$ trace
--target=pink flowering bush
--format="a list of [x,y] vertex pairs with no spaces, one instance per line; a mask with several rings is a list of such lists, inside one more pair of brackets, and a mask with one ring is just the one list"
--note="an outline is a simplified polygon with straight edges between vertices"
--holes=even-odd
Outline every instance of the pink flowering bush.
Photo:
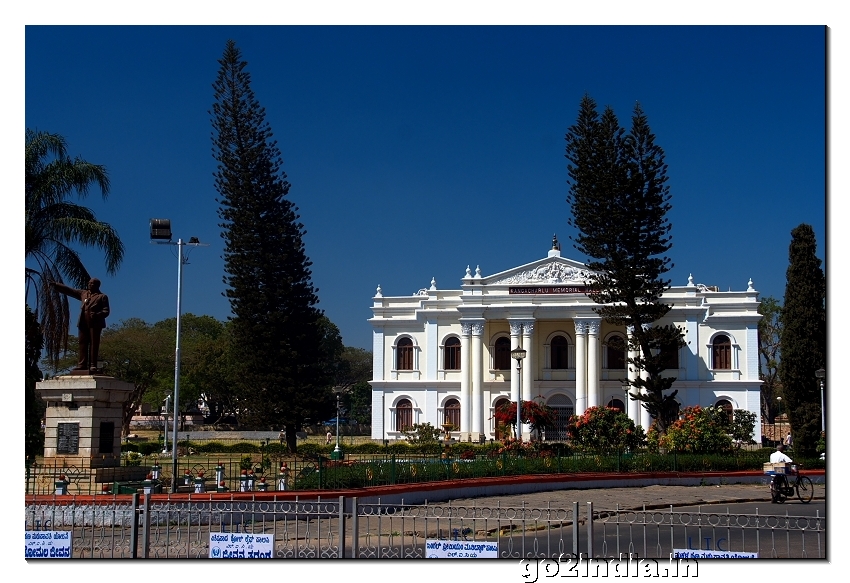
[[680,414],[680,418],[670,425],[663,436],[658,433],[654,423],[650,430],[648,438],[652,449],[661,448],[670,451],[693,453],[712,453],[728,451],[732,449],[732,438],[726,433],[729,429],[728,418],[723,410],[715,407],[703,408],[699,406],[686,407]]
[[[553,410],[544,404],[533,401],[523,401],[520,412],[521,418],[521,422],[529,424],[533,430],[539,431],[544,428],[555,424],[555,414]],[[507,426],[514,426],[516,423],[516,402],[505,402],[494,410],[494,417],[498,425]]]
[[621,449],[634,449],[642,446],[646,438],[642,428],[636,427],[633,421],[625,414],[616,409],[607,407],[591,407],[581,415],[574,415],[570,418],[567,428],[567,432],[573,446],[580,449],[600,450]]

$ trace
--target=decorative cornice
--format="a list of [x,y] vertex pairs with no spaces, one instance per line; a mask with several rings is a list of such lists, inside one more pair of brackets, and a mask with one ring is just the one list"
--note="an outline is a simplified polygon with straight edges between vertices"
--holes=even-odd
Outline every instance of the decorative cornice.
[[538,266],[532,269],[516,273],[510,276],[490,283],[491,285],[506,284],[551,283],[580,282],[584,284],[588,282],[591,274],[588,270],[580,269],[557,261],[553,261]]

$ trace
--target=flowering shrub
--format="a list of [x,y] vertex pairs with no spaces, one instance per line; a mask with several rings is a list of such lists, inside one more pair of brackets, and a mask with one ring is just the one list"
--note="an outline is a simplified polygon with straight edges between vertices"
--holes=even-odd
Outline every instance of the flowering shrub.
[[[543,429],[547,426],[554,426],[556,420],[554,411],[544,404],[533,401],[523,401],[520,413],[522,423],[531,425],[532,430],[539,430]],[[494,415],[497,425],[508,426],[512,426],[516,424],[516,402],[506,402],[496,408]]]
[[642,446],[646,439],[642,428],[636,426],[627,415],[614,408],[602,407],[591,407],[581,415],[572,415],[566,429],[573,446],[583,449],[634,449]]
[[655,439],[659,448],[665,448],[669,451],[696,453],[726,452],[732,448],[732,438],[726,433],[729,428],[728,418],[723,410],[715,407],[702,408],[698,406],[685,408],[681,413],[680,418],[670,425],[664,435],[658,435],[654,423],[650,430],[650,439]]

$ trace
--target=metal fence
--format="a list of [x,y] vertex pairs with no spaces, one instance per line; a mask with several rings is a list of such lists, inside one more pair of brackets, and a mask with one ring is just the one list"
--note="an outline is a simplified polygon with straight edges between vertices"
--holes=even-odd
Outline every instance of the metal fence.
[[[503,452],[498,454],[469,457],[416,454],[354,454],[339,460],[259,454],[227,455],[189,455],[178,457],[177,482],[186,491],[195,491],[194,483],[201,477],[204,491],[239,491],[264,489],[268,491],[290,490],[340,489],[461,479],[517,475],[598,472],[662,472],[725,471],[761,468],[764,456],[757,452],[740,452],[733,455],[697,455],[657,454],[648,452],[599,454],[576,453],[569,455],[526,456]],[[43,463],[26,467],[26,494],[52,494],[56,483],[64,475],[69,494],[100,494],[105,488],[111,493],[129,493],[140,489],[145,475],[152,471],[166,490],[171,486],[173,470],[171,459],[150,456],[135,459],[132,466],[141,470],[135,480],[123,478],[110,479],[109,469],[93,471],[85,467],[84,460],[77,466],[63,459],[62,465]]]
[[460,553],[482,548],[483,543],[496,544],[498,558],[560,560],[566,557],[621,559],[625,557],[669,559],[674,550],[690,550],[694,559],[706,554],[758,553],[758,558],[825,558],[826,518],[783,515],[733,514],[714,510],[691,512],[652,510],[594,509],[591,503],[583,507],[577,502],[570,507],[492,507],[445,504],[398,504],[364,503],[355,498],[277,500],[274,495],[263,498],[202,501],[134,495],[128,496],[73,497],[26,497],[26,530],[69,533],[73,558],[209,558],[212,534],[262,536],[271,541],[273,558],[426,558],[426,541],[449,541]]

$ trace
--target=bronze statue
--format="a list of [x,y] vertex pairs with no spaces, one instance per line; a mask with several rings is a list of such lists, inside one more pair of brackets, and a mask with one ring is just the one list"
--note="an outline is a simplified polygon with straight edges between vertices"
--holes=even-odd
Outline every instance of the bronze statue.
[[85,370],[93,373],[100,372],[97,368],[97,363],[101,334],[106,325],[104,320],[110,314],[108,296],[100,291],[100,280],[94,277],[88,281],[87,289],[75,289],[57,282],[52,282],[53,286],[61,293],[81,301],[81,314],[78,322],[80,359],[78,365],[72,370]]

